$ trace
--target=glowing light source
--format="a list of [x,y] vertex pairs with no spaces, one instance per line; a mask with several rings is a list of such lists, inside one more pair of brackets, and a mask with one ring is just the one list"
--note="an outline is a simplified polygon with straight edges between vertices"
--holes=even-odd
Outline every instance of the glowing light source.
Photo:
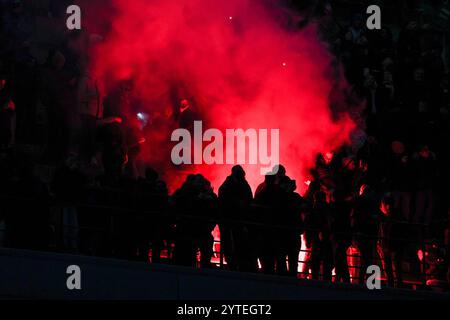
[[140,124],[140,126],[141,130],[148,125],[149,116],[148,114],[143,112],[140,112],[136,114],[136,116]]
[[417,254],[419,261],[420,261],[422,262],[424,258],[424,253],[420,248],[417,252]]

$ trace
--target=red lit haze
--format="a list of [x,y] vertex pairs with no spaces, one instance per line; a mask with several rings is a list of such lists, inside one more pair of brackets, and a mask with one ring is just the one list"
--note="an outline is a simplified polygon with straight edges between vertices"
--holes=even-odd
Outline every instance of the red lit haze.
[[[103,43],[98,46],[95,55],[95,73],[108,89],[121,79],[135,78],[134,94],[143,102],[141,111],[149,114],[152,119],[158,119],[166,125],[148,133],[142,156],[146,162],[163,172],[171,190],[179,186],[187,172],[203,173],[213,184],[216,191],[229,172],[231,166],[221,165],[177,168],[170,163],[170,152],[173,145],[170,141],[170,133],[176,127],[171,117],[177,101],[188,99],[204,121],[205,125],[223,130],[230,128],[280,129],[280,162],[285,166],[290,177],[297,180],[298,187],[304,189],[307,171],[313,166],[316,153],[330,151],[346,142],[354,124],[348,117],[342,115],[337,123],[332,120],[329,104],[329,98],[334,81],[331,55],[324,44],[319,41],[314,26],[299,30],[283,25],[282,21],[295,21],[295,16],[283,9],[269,5],[269,1],[246,0],[219,1],[201,0],[138,0],[128,1],[114,0],[115,12],[111,30]],[[253,191],[262,180],[257,166],[244,166]]]

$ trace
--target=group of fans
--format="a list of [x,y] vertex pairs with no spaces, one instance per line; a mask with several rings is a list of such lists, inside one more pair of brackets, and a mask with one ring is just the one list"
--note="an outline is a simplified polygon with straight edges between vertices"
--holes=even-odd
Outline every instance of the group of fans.
[[[119,83],[100,104],[98,85],[89,73],[88,63],[75,54],[86,42],[96,40],[81,33],[71,33],[59,44],[49,48],[43,64],[37,61],[35,44],[29,40],[33,34],[32,15],[22,0],[0,1],[0,196],[0,243],[10,247],[52,250],[61,249],[89,254],[147,261],[162,262],[210,267],[219,228],[223,263],[231,270],[297,276],[299,254],[303,258],[300,271],[303,276],[319,279],[349,282],[352,275],[364,281],[366,267],[373,264],[383,266],[389,285],[402,286],[405,278],[415,275],[420,282],[432,281],[448,285],[450,231],[449,226],[449,85],[448,22],[445,15],[446,1],[431,1],[429,16],[421,6],[421,1],[399,1],[402,13],[394,24],[383,23],[382,30],[367,31],[362,14],[345,13],[351,23],[344,25],[338,11],[329,1],[309,1],[305,23],[316,20],[321,37],[329,44],[338,66],[342,66],[352,92],[336,89],[332,95],[345,99],[330,99],[334,115],[342,107],[333,100],[347,101],[356,96],[367,102],[355,117],[360,132],[352,138],[352,145],[318,156],[307,192],[301,196],[296,191],[297,186],[282,166],[253,192],[246,181],[243,169],[237,165],[215,194],[207,177],[190,174],[180,189],[170,195],[165,184],[154,170],[148,168],[144,177],[137,178],[135,163],[142,142],[134,120],[120,113],[133,109],[132,82]],[[175,119],[184,128],[195,116],[185,99]],[[50,1],[48,16],[62,16],[63,1]],[[359,274],[349,268],[349,248],[357,249]],[[36,174],[36,164],[48,166],[53,174]],[[44,145],[42,153],[26,150],[30,146]],[[75,144],[80,153],[78,157],[71,151]],[[101,154],[101,163],[95,163],[96,154]]]

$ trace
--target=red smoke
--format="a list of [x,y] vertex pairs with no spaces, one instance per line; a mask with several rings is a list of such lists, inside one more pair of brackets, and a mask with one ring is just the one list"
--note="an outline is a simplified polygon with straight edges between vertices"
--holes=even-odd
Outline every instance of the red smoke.
[[[172,114],[181,99],[189,99],[207,126],[222,129],[231,128],[280,129],[280,162],[285,166],[290,177],[297,180],[297,185],[304,190],[307,171],[314,165],[316,154],[334,149],[346,142],[354,124],[347,116],[341,116],[337,122],[333,121],[329,105],[329,99],[336,81],[332,64],[333,59],[326,46],[318,38],[314,25],[300,31],[294,27],[296,16],[265,1],[251,0],[232,0],[222,1],[200,0],[179,0],[175,1],[159,0],[113,0],[114,6],[111,29],[102,44],[97,47],[94,59],[96,76],[103,81],[106,88],[110,88],[120,80],[134,78],[134,94],[142,103],[141,111],[148,113],[155,122],[165,123],[146,133],[146,149],[142,154],[146,162],[163,172],[171,190],[179,186],[187,172],[200,172],[213,183],[216,190],[229,173],[231,166],[223,165],[176,168],[170,162],[171,141],[170,135],[175,126]],[[257,166],[244,166],[253,191],[262,180]]]

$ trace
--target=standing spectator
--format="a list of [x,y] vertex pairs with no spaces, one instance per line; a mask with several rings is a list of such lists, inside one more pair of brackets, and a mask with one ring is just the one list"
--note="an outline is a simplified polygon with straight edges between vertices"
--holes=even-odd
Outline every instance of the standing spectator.
[[187,179],[183,186],[174,193],[173,198],[176,213],[182,216],[176,227],[174,262],[179,265],[196,266],[197,249],[200,251],[201,259],[200,263],[202,267],[210,267],[210,261],[213,254],[213,247],[214,239],[212,235],[215,225],[216,224],[209,219],[214,218],[215,210],[217,210],[217,197],[212,190],[210,183],[201,175],[190,175]]
[[84,198],[83,192],[87,182],[87,180],[83,173],[81,172],[78,159],[73,155],[68,157],[64,166],[56,170],[52,186],[58,202],[62,205],[60,214],[62,221],[63,230],[61,230],[63,237],[63,244],[65,249],[70,251],[77,252],[79,248],[79,234],[78,211],[78,203],[82,201]]
[[312,278],[318,280],[319,278],[321,267],[323,280],[331,281],[332,277],[333,260],[332,235],[332,228],[333,220],[330,206],[326,201],[326,194],[319,190],[314,196],[314,203],[311,212],[305,222],[306,227],[305,238],[307,247],[311,249],[311,256],[310,261],[312,272]]
[[13,82],[12,95],[16,109],[16,137],[17,141],[29,143],[34,141],[35,135],[36,87],[36,60],[32,54],[32,45],[31,41],[34,33],[34,18],[27,9],[23,0],[13,0],[10,4],[2,22],[3,31],[5,36],[2,40],[2,48],[0,51],[5,51],[5,56],[11,76],[12,84]]
[[[33,167],[31,162],[23,154],[10,159],[11,163],[6,183],[8,188],[3,190],[4,195],[14,198],[8,201],[6,211],[7,245],[13,248],[40,250],[44,250],[48,247],[49,233],[49,195],[47,186],[33,173]],[[15,198],[22,199],[18,202]]]
[[403,283],[402,259],[404,253],[406,233],[406,229],[404,224],[405,220],[400,210],[394,206],[395,201],[391,196],[387,196],[382,200],[380,208],[382,216],[378,234],[380,255],[382,257],[384,269],[387,276],[389,286],[394,287],[396,281],[397,287],[402,287]]
[[392,152],[389,161],[387,171],[388,178],[394,199],[396,208],[398,208],[405,219],[411,220],[411,211],[412,189],[412,173],[411,160],[409,156],[406,152],[404,144],[398,140],[391,143]]
[[47,107],[48,123],[48,146],[47,155],[49,161],[58,162],[65,158],[67,154],[70,138],[70,126],[74,113],[75,98],[74,79],[66,72],[64,68],[66,60],[63,54],[58,51],[54,51],[49,54],[49,58],[47,64],[41,74],[41,80],[40,97],[43,104]]
[[[286,274],[295,277],[297,276],[298,264],[298,259],[301,246],[301,235],[303,232],[303,228],[301,214],[304,203],[303,198],[297,193],[295,191],[297,187],[295,180],[291,180],[288,176],[280,178],[279,184],[282,191],[282,204],[278,220],[281,228],[277,230],[276,242],[278,242],[277,259],[277,273],[282,275]],[[286,257],[288,257],[288,262],[289,270],[286,270]]]
[[265,175],[265,185],[255,197],[255,205],[257,209],[258,222],[262,224],[258,231],[257,240],[258,244],[257,249],[263,272],[267,274],[274,274],[276,269],[276,244],[275,240],[277,233],[273,225],[277,225],[276,220],[279,213],[281,200],[281,190],[276,182],[276,176],[271,174]]
[[168,207],[168,191],[165,182],[159,179],[158,173],[148,166],[145,171],[145,177],[138,180],[138,188],[137,193],[138,205],[138,209],[151,213],[143,217],[138,218],[135,229],[140,260],[148,263],[149,253],[150,248],[151,252],[152,263],[160,263],[161,252],[164,247],[164,241],[168,241],[171,237],[170,220],[166,215]]
[[15,105],[8,91],[6,78],[4,75],[0,75],[0,150],[7,148],[14,143],[15,125]]
[[111,122],[105,122],[103,126],[100,127],[99,132],[99,147],[101,151],[101,158],[106,179],[111,180],[117,180],[122,176],[125,165],[127,161],[127,152],[126,141],[123,130],[122,124],[123,120],[120,118],[111,118]]
[[89,162],[95,154],[96,146],[97,120],[102,117],[102,106],[99,88],[96,79],[93,78],[90,73],[87,65],[82,68],[82,71],[78,82],[77,95],[78,107],[78,111],[80,119],[81,147],[81,155]]
[[436,155],[431,151],[427,145],[424,145],[418,153],[414,154],[413,161],[415,180],[414,178],[416,192],[415,199],[415,209],[414,222],[429,225],[433,218],[433,213],[435,208],[434,191],[434,187],[437,176]]
[[360,194],[357,198],[353,208],[351,217],[354,240],[360,252],[362,261],[359,272],[359,283],[363,283],[365,278],[367,268],[371,265],[375,264],[374,256],[376,251],[376,240],[378,228],[378,223],[379,217],[377,205],[374,192],[369,185],[361,185]]
[[231,270],[248,271],[256,271],[256,258],[252,253],[253,251],[251,247],[252,239],[251,227],[241,224],[248,220],[251,202],[253,199],[252,191],[248,183],[245,178],[245,172],[242,167],[238,165],[233,167],[231,174],[226,179],[219,189],[219,204],[222,217],[225,221],[220,225],[221,245],[228,265]]
[[[273,168],[272,172],[275,173],[275,183],[279,184],[280,179],[284,178],[286,175],[286,170],[284,166],[282,165],[277,165]],[[262,189],[266,186],[265,181],[264,181],[260,184],[259,184],[255,192],[255,196],[257,196]]]
[[344,157],[341,162],[341,166],[337,166],[335,169],[335,180],[336,188],[333,193],[333,199],[332,203],[333,211],[333,230],[332,239],[334,254],[334,259],[336,270],[336,281],[350,282],[350,276],[347,258],[347,252],[351,244],[351,227],[350,216],[354,198],[357,187],[355,184],[356,170],[356,165],[354,160],[349,157]]

